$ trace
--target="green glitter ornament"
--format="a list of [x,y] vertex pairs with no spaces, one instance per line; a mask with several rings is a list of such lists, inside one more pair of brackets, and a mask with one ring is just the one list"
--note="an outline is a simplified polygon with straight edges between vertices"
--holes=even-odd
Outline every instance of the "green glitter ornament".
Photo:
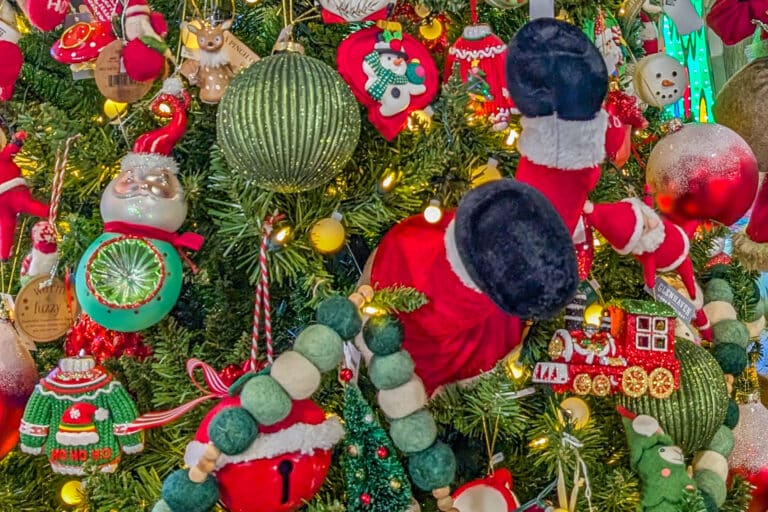
[[220,102],[217,121],[218,141],[227,160],[234,172],[241,173],[249,183],[261,188],[282,193],[294,193],[309,190],[324,184],[341,172],[357,145],[361,123],[359,108],[351,91],[336,71],[322,62],[297,52],[286,52],[263,58],[239,74],[232,80]]

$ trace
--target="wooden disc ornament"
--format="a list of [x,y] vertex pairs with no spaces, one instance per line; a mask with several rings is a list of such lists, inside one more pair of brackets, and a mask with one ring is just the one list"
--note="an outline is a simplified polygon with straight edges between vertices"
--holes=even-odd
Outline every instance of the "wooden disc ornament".
[[123,41],[118,40],[111,43],[104,48],[96,61],[94,73],[96,84],[99,90],[106,98],[123,103],[133,103],[144,97],[152,89],[153,81],[138,82],[131,79],[127,74],[122,64]]
[[40,286],[51,277],[44,274],[31,279],[20,291],[16,299],[15,320],[16,327],[24,334],[36,342],[41,343],[51,342],[64,336],[72,326],[77,312],[77,304],[74,291],[69,289],[61,279],[55,278],[50,286]]

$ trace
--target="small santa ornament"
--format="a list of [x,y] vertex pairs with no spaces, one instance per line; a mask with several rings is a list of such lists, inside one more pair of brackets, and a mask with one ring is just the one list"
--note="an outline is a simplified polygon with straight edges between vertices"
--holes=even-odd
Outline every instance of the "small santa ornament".
[[123,60],[126,72],[130,78],[139,82],[153,81],[161,76],[165,69],[165,64],[168,48],[164,41],[168,31],[168,26],[162,14],[151,11],[147,0],[128,0],[124,13],[125,25],[124,36],[127,43],[123,51]]
[[520,502],[512,491],[512,476],[508,469],[498,469],[491,475],[484,479],[472,481],[459,488],[453,495],[454,502],[453,506],[462,512],[511,512],[520,507]]
[[20,273],[22,285],[34,277],[50,274],[54,266],[58,261],[56,233],[51,225],[48,221],[40,221],[33,226],[31,234],[32,244],[32,249],[23,260]]
[[[291,411],[285,419],[273,425],[259,425],[259,434],[247,450],[239,454],[219,456],[213,474],[218,482],[221,501],[230,512],[292,512],[298,509],[317,492],[324,481],[331,462],[331,449],[345,434],[337,416],[328,417],[320,407],[310,400],[297,400],[292,403]],[[240,396],[224,398],[206,417],[201,424],[193,441],[186,447],[185,463],[194,468],[209,442],[209,425],[216,414],[225,409],[240,406]]]
[[26,132],[17,132],[10,141],[0,153],[0,260],[7,261],[12,251],[18,215],[24,213],[43,218],[48,216],[49,208],[47,204],[34,200],[23,178],[19,166],[14,162],[13,158],[20,150],[26,137]]
[[[620,255],[633,255],[643,266],[645,285],[654,290],[657,271],[676,271],[680,276],[691,299],[696,302],[698,298],[692,262],[689,256],[690,244],[689,235],[679,226],[666,219],[662,218],[651,208],[636,198],[629,198],[617,203],[595,204],[588,201],[584,207],[584,212],[589,222],[608,242]],[[711,327],[702,308],[696,312],[695,324],[704,339],[711,339]]]

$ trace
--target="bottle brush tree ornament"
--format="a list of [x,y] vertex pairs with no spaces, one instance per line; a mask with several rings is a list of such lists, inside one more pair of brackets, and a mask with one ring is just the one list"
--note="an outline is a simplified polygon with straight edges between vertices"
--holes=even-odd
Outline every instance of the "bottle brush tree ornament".
[[82,475],[91,464],[100,472],[115,472],[121,457],[121,453],[134,454],[143,450],[142,433],[126,433],[124,427],[138,416],[136,407],[125,389],[109,372],[97,365],[92,357],[75,357],[62,359],[57,367],[37,385],[25,409],[20,429],[22,451],[33,455],[44,454],[49,458],[53,472],[70,475]]
[[138,331],[155,324],[168,314],[175,304],[181,291],[184,249],[199,250],[203,242],[202,236],[191,233],[177,234],[188,213],[183,190],[178,178],[179,167],[170,155],[175,143],[183,136],[186,126],[189,97],[176,79],[169,79],[166,83],[167,92],[160,95],[153,104],[154,113],[162,113],[161,104],[171,108],[170,120],[167,125],[139,137],[134,144],[134,151],[121,160],[121,173],[110,182],[102,196],[101,209],[105,233],[92,243],[81,258],[76,275],[77,298],[84,312],[104,327],[118,331]]

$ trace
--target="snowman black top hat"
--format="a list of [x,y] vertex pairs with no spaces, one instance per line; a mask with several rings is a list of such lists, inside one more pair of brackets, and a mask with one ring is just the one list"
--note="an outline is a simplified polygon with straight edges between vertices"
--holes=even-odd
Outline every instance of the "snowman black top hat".
[[377,37],[377,41],[374,46],[374,50],[381,55],[386,54],[390,54],[395,55],[403,59],[407,59],[408,55],[402,49],[402,39],[395,36],[391,36],[387,37],[386,33],[380,33]]

